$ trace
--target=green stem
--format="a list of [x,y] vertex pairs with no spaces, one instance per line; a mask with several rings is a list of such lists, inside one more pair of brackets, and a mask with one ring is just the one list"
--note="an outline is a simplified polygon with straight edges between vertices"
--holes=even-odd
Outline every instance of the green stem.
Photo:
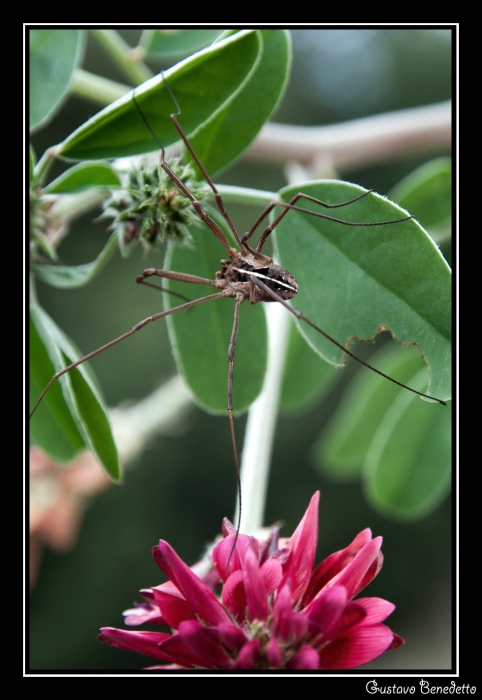
[[149,68],[143,63],[134,63],[129,59],[132,49],[121,37],[115,30],[91,30],[91,33],[106,50],[113,59],[116,64],[135,85],[137,85],[149,79],[153,75]]
[[258,206],[266,206],[279,198],[277,193],[249,188],[229,185],[216,184],[216,187],[226,203],[239,203]]
[[81,69],[75,69],[71,86],[72,93],[78,96],[89,100],[103,106],[107,106],[131,90],[130,86],[113,81]]
[[40,185],[42,185],[46,178],[49,170],[55,157],[55,147],[46,150],[36,164],[34,168],[33,175],[31,183],[31,188],[34,188]]

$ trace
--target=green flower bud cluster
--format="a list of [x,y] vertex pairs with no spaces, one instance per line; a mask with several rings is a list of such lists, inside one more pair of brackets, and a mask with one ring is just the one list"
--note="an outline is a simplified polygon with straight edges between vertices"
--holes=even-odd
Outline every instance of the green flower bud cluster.
[[[109,228],[113,230],[118,229],[121,249],[125,255],[129,244],[140,239],[146,250],[171,240],[183,244],[190,244],[191,238],[188,227],[193,224],[199,224],[199,220],[188,198],[180,190],[158,163],[153,167],[145,159],[138,168],[134,168],[129,172],[127,186],[122,190],[118,190],[105,203],[102,218],[111,217],[115,219]],[[196,180],[193,168],[189,165],[181,164],[179,158],[169,161],[169,166],[198,200],[206,196],[205,186]]]

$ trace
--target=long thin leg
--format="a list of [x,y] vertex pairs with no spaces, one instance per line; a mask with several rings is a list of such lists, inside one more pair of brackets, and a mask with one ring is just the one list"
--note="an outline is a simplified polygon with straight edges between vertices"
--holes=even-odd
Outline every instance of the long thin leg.
[[219,287],[216,281],[194,275],[187,273],[183,273],[169,270],[165,270],[154,268],[148,268],[136,277],[136,282],[140,283],[144,283],[145,278],[152,276],[156,276],[177,281],[198,284],[204,284]]
[[227,395],[228,413],[230,425],[231,437],[234,455],[238,493],[239,512],[235,538],[231,552],[229,556],[226,568],[228,568],[234,550],[238,539],[241,520],[242,504],[242,497],[240,471],[233,416],[233,400],[232,402],[235,347],[238,332],[239,320],[239,311],[243,298],[240,294],[236,299],[234,316],[232,332],[228,349],[228,390]]
[[64,374],[90,359],[100,353],[137,332],[149,323],[182,310],[190,308],[207,301],[225,296],[223,292],[214,294],[199,298],[165,311],[150,316],[135,325],[132,329],[73,363],[54,374],[37,401],[30,414],[32,416],[53,382]]
[[161,286],[156,285],[151,283],[144,280],[140,280],[139,283],[157,290],[184,300],[185,301],[190,301],[187,297],[179,293]]
[[[159,146],[161,151],[161,166],[184,194],[191,202],[194,209],[218,239],[229,255],[231,249],[229,242],[224,233],[216,223],[204,210],[200,203],[185,185],[173,171],[165,161],[165,153],[164,148],[143,113],[134,95],[133,94],[132,98],[135,105],[146,126]],[[187,140],[175,118],[175,114],[170,116],[176,128],[187,145]],[[239,241],[239,237],[235,230],[233,225],[226,212],[225,218],[234,232],[236,240]],[[197,156],[192,155],[203,171],[203,174],[207,175]],[[179,107],[167,83],[165,83],[175,103],[179,110]],[[217,190],[215,190],[213,183],[209,179],[209,183],[214,190],[216,197]]]
[[181,115],[178,105],[178,114],[171,114],[170,117],[174,125],[194,160],[201,171],[205,179],[211,188],[214,194],[216,203],[219,209],[221,214],[228,224],[234,236],[237,243],[241,248],[241,240],[237,231],[225,207],[221,196],[215,185],[182,129],[178,122],[176,117]]
[[266,292],[276,301],[282,304],[295,316],[309,325],[352,358],[366,367],[392,382],[418,395],[439,403],[443,405],[447,405],[445,401],[441,400],[418,391],[396,380],[370,365],[357,356],[312,322],[300,312],[292,307],[290,304],[259,279],[253,279],[254,283]]
[[[191,202],[192,205],[197,213],[215,235],[229,254],[231,251],[231,247],[223,231],[209,215],[205,211],[199,202],[190,191],[178,177],[165,161],[161,162],[161,166],[179,188]],[[235,237],[238,242],[239,238],[237,233]]]
[[[374,191],[372,190],[367,190],[366,192],[351,200],[338,204],[333,204],[331,205],[306,195],[299,193],[289,201],[289,205],[293,205],[300,197],[304,197],[313,201],[326,208],[339,208],[350,204],[363,198]],[[271,212],[274,207],[279,206],[289,206],[275,201],[270,203],[261,213],[255,221],[249,231],[243,235],[241,242],[244,244],[253,234],[263,219]]]
[[215,185],[188,139],[178,122],[177,117],[181,115],[181,110],[179,105],[165,78],[164,73],[162,73],[164,83],[177,109],[176,113],[170,115],[171,120],[182,139],[185,145],[214,193],[216,203],[221,214],[228,224],[233,234],[238,245],[242,245],[237,231],[225,207],[221,196]]
[[[302,193],[298,193],[289,203],[271,203],[264,214],[265,215],[276,206],[282,207],[283,209],[273,222],[262,232],[255,252],[261,252],[267,238],[281,220],[291,209],[327,220],[349,226],[363,227],[372,226],[376,226],[399,223],[414,218],[410,216],[395,220],[379,222],[351,222],[332,217],[322,213],[300,207],[294,206],[294,202],[301,198],[303,198],[323,206],[333,206],[338,207],[350,204],[371,193],[371,190],[358,197],[347,202],[337,205],[328,205],[317,199]],[[245,236],[251,235],[254,230],[253,226],[252,228]],[[257,222],[254,223],[256,227],[261,220],[259,216]],[[242,243],[245,240],[243,235]]]

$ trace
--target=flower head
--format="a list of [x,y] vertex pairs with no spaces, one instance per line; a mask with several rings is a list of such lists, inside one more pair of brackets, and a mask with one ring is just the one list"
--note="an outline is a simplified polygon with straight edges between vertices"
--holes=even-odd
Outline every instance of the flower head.
[[[168,543],[161,540],[153,549],[154,558],[170,581],[141,592],[147,602],[125,612],[127,625],[136,625],[147,622],[170,627],[172,632],[145,632],[103,628],[98,639],[113,646],[143,653],[164,664],[152,668],[185,669],[347,669],[367,663],[389,649],[396,648],[405,642],[382,623],[395,608],[393,604],[376,597],[352,599],[377,575],[382,563],[381,537],[372,538],[370,529],[362,530],[348,547],[329,556],[313,570],[316,547],[319,492],[313,497],[303,518],[291,538],[281,544],[276,529],[263,544],[253,537],[240,535],[232,552],[236,532],[228,520],[224,523],[224,539],[211,550],[212,568],[204,575],[184,563]],[[222,587],[219,599],[214,592],[220,583]]]

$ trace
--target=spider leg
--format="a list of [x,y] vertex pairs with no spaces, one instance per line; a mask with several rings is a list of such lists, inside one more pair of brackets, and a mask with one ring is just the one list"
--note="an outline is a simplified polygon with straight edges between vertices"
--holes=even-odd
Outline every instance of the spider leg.
[[[228,253],[230,255],[231,248],[229,242],[221,228],[215,222],[205,211],[200,203],[165,161],[165,150],[143,113],[134,95],[133,94],[132,98],[135,105],[146,126],[159,146],[161,151],[161,166],[186,197],[190,200],[193,207],[199,216],[206,224],[218,239]],[[175,113],[170,117],[175,127],[181,136],[194,159],[202,171],[208,182],[213,190],[221,212],[232,230],[238,243],[240,239],[225,209],[219,194],[211,180],[188,141],[177,120]],[[167,83],[164,78],[165,84],[178,108],[178,114],[180,114],[179,107]]]
[[132,329],[90,353],[54,374],[37,401],[32,410],[29,417],[32,416],[53,382],[64,374],[109,348],[134,334],[150,323],[154,321],[182,310],[190,308],[207,301],[225,296],[224,292],[220,292],[214,294],[199,298],[180,305],[171,309],[166,310],[150,316],[134,325]]
[[228,348],[228,384],[227,399],[228,413],[235,464],[238,489],[238,519],[235,538],[227,563],[226,570],[229,566],[230,561],[235,548],[239,534],[241,520],[242,506],[241,483],[239,461],[234,426],[232,393],[233,395],[233,385],[235,346],[237,338],[239,323],[239,312],[240,306],[245,297],[238,293],[235,300],[235,307],[233,325],[231,336]]
[[[315,198],[300,192],[292,198],[289,203],[272,202],[256,221],[252,228],[245,236],[249,237],[253,233],[255,228],[268,213],[276,206],[282,207],[282,210],[273,222],[263,232],[260,237],[256,251],[261,252],[267,238],[281,220],[291,209],[327,220],[343,224],[349,226],[377,226],[397,223],[414,218],[410,216],[395,220],[379,222],[350,222],[318,212],[295,206],[295,202],[302,198],[306,199],[327,208],[336,208],[349,205],[363,198],[373,191],[369,190],[361,195],[349,201],[333,205],[329,205]],[[243,235],[242,244],[244,239]]]
[[[144,283],[145,278],[152,276],[156,276],[177,281],[198,284],[204,284],[218,287],[219,285],[216,281],[194,275],[187,273],[183,273],[169,270],[165,270],[154,268],[148,268],[136,277],[136,283]],[[175,308],[181,308],[180,306]]]
[[255,279],[254,283],[266,292],[276,301],[277,301],[287,308],[295,317],[306,323],[330,341],[353,359],[391,382],[420,396],[437,402],[443,405],[447,405],[445,401],[441,400],[418,391],[396,380],[370,365],[357,356],[311,321],[299,311],[295,309],[285,300],[275,292],[267,285],[259,279]]

